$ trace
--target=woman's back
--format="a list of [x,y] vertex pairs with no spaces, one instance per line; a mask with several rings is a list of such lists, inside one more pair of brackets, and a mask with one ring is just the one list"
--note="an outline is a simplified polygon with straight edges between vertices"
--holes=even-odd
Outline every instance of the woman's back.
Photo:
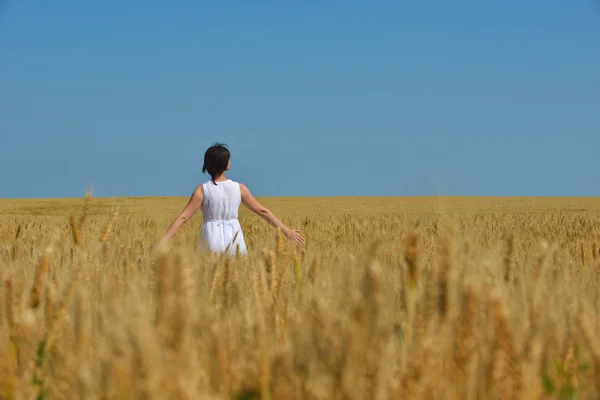
[[241,196],[240,187],[238,183],[231,180],[216,182],[209,181],[203,184],[204,196],[204,200],[201,209],[205,221],[213,220],[214,221],[223,221],[234,220],[238,218],[238,212],[241,201]]
[[238,212],[241,201],[241,191],[238,183],[230,180],[222,181],[216,183],[211,180],[203,184],[204,197],[201,209],[203,216],[203,225],[200,240],[200,247],[212,251],[221,252],[227,249],[233,254],[238,251],[245,255],[247,251],[243,234],[238,219]]

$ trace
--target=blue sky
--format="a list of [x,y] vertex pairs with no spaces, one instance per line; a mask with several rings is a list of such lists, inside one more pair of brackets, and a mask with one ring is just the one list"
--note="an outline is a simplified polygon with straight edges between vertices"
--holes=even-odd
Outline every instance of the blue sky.
[[417,1],[231,1],[155,1],[7,0],[0,13],[0,197],[79,197],[92,184],[95,196],[189,195],[195,186],[209,178],[201,173],[203,151],[216,140],[229,143],[233,156],[230,177],[245,183],[257,196],[419,195],[600,196],[597,155],[600,150],[600,7],[591,0]]

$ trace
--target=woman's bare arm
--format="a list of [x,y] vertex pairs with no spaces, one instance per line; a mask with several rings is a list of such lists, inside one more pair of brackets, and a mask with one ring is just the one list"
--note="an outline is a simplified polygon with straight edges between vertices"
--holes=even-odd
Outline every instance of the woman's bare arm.
[[301,243],[305,243],[305,240],[300,233],[300,230],[289,228],[284,224],[273,214],[256,200],[246,186],[240,183],[242,202],[247,208],[265,220],[271,225],[282,230],[282,231],[288,238],[293,239]]
[[167,231],[155,246],[157,247],[163,244],[173,237],[182,225],[186,223],[198,210],[202,204],[204,199],[203,186],[201,185],[195,189],[190,198],[187,204],[180,214],[173,222]]

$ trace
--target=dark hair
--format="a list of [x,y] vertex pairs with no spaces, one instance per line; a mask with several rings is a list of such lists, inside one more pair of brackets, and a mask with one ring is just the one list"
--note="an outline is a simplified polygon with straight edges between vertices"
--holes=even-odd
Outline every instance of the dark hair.
[[202,170],[203,173],[207,172],[210,174],[212,182],[226,170],[230,157],[230,152],[228,149],[226,144],[216,143],[209,147],[206,151],[204,157],[204,164]]

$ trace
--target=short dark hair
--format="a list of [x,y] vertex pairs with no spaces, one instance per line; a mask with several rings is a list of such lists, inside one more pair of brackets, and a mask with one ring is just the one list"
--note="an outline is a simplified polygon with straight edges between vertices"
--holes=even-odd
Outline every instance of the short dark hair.
[[206,150],[204,157],[204,164],[202,170],[203,173],[208,172],[210,175],[213,181],[224,172],[226,171],[228,163],[230,159],[230,152],[226,144],[219,143],[215,143],[210,147]]

